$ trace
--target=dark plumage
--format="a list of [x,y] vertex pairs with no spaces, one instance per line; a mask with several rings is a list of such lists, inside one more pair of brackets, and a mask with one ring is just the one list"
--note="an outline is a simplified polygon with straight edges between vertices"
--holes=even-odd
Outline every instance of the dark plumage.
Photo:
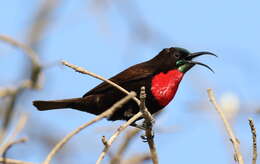
[[[130,67],[109,79],[129,91],[135,91],[138,95],[141,86],[145,86],[147,95],[146,101],[146,105],[149,110],[152,114],[162,109],[166,105],[160,105],[159,101],[151,91],[152,85],[152,81],[155,76],[161,73],[166,73],[172,70],[176,70],[183,74],[186,72],[196,64],[202,65],[208,67],[207,65],[198,62],[194,62],[191,60],[195,57],[206,54],[215,55],[211,53],[207,52],[190,53],[186,50],[181,48],[172,48],[174,47],[164,49],[156,56],[150,60]],[[107,83],[103,82],[85,94],[83,97],[70,99],[49,101],[34,101],[33,104],[35,106],[40,110],[46,110],[67,108],[71,108],[90,113],[97,115],[103,112],[110,107],[116,102],[126,95],[120,91]],[[131,100],[112,115],[108,120],[127,120],[139,111],[138,105],[132,100]],[[180,81],[173,87],[178,87]]]

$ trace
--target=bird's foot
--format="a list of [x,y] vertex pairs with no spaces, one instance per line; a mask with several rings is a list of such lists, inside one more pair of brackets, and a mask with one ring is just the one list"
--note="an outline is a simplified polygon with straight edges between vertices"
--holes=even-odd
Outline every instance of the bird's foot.
[[154,135],[155,137],[154,132],[152,129],[152,135],[149,137],[148,137],[144,134],[140,136],[143,141],[144,142],[148,142],[149,139],[154,139]]
[[[141,125],[140,124],[136,124],[135,122],[130,125],[132,126],[145,131],[153,126],[151,125],[153,124],[147,124],[147,122],[143,121]],[[140,136],[143,141],[144,142],[148,142],[149,139],[153,139],[154,137],[154,132],[152,129],[151,134],[152,132],[151,136],[148,137],[144,134]]]

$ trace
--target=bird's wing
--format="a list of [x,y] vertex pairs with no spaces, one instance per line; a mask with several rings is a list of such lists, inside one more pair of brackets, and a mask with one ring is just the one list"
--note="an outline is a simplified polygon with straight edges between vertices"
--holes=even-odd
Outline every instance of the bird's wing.
[[[151,68],[152,67],[145,63],[142,63],[132,66],[109,79],[110,80],[117,84],[121,86],[122,85],[126,83],[127,83],[145,78],[150,76],[153,75],[153,72]],[[103,82],[85,94],[83,97],[94,94],[97,94],[110,89],[114,87],[105,82]]]

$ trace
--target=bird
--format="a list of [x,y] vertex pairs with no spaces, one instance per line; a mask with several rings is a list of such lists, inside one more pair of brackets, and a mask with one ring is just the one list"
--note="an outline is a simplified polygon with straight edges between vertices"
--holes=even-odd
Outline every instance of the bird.
[[[205,67],[214,72],[208,65],[197,61],[193,61],[193,59],[203,55],[218,56],[213,53],[208,51],[204,51],[192,53],[183,48],[177,47],[172,47],[168,48],[165,48],[159,52],[156,56],[149,60],[132,66],[114,76],[109,79],[129,91],[133,91],[140,95],[140,89],[143,85],[145,87],[146,97],[145,103],[148,110],[151,114],[153,114],[161,110],[171,102],[176,93],[185,73],[189,71],[194,65],[200,65]],[[105,111],[115,103],[127,95],[116,88],[105,82],[103,82],[90,90],[81,97],[68,99],[56,100],[49,100],[45,101],[39,100],[33,101],[33,104],[38,110],[43,111],[57,109],[71,108],[96,115],[98,115]],[[113,121],[120,120],[128,120],[137,113],[139,112],[139,106],[134,100],[130,100],[119,109],[106,119]]]

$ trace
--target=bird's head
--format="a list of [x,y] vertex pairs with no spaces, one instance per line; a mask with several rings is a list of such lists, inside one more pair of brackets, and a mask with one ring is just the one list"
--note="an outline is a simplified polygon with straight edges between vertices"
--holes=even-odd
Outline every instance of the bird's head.
[[209,55],[217,57],[217,55],[207,51],[203,51],[199,52],[191,53],[187,50],[182,48],[176,47],[172,47],[170,48],[166,48],[161,51],[156,57],[152,59],[160,65],[163,65],[163,67],[160,66],[159,70],[164,72],[167,71],[171,69],[178,69],[179,71],[184,73],[191,69],[194,65],[199,65],[203,66],[207,68],[211,71],[214,72],[209,66],[203,63],[197,61],[193,61],[194,58],[204,55]]

